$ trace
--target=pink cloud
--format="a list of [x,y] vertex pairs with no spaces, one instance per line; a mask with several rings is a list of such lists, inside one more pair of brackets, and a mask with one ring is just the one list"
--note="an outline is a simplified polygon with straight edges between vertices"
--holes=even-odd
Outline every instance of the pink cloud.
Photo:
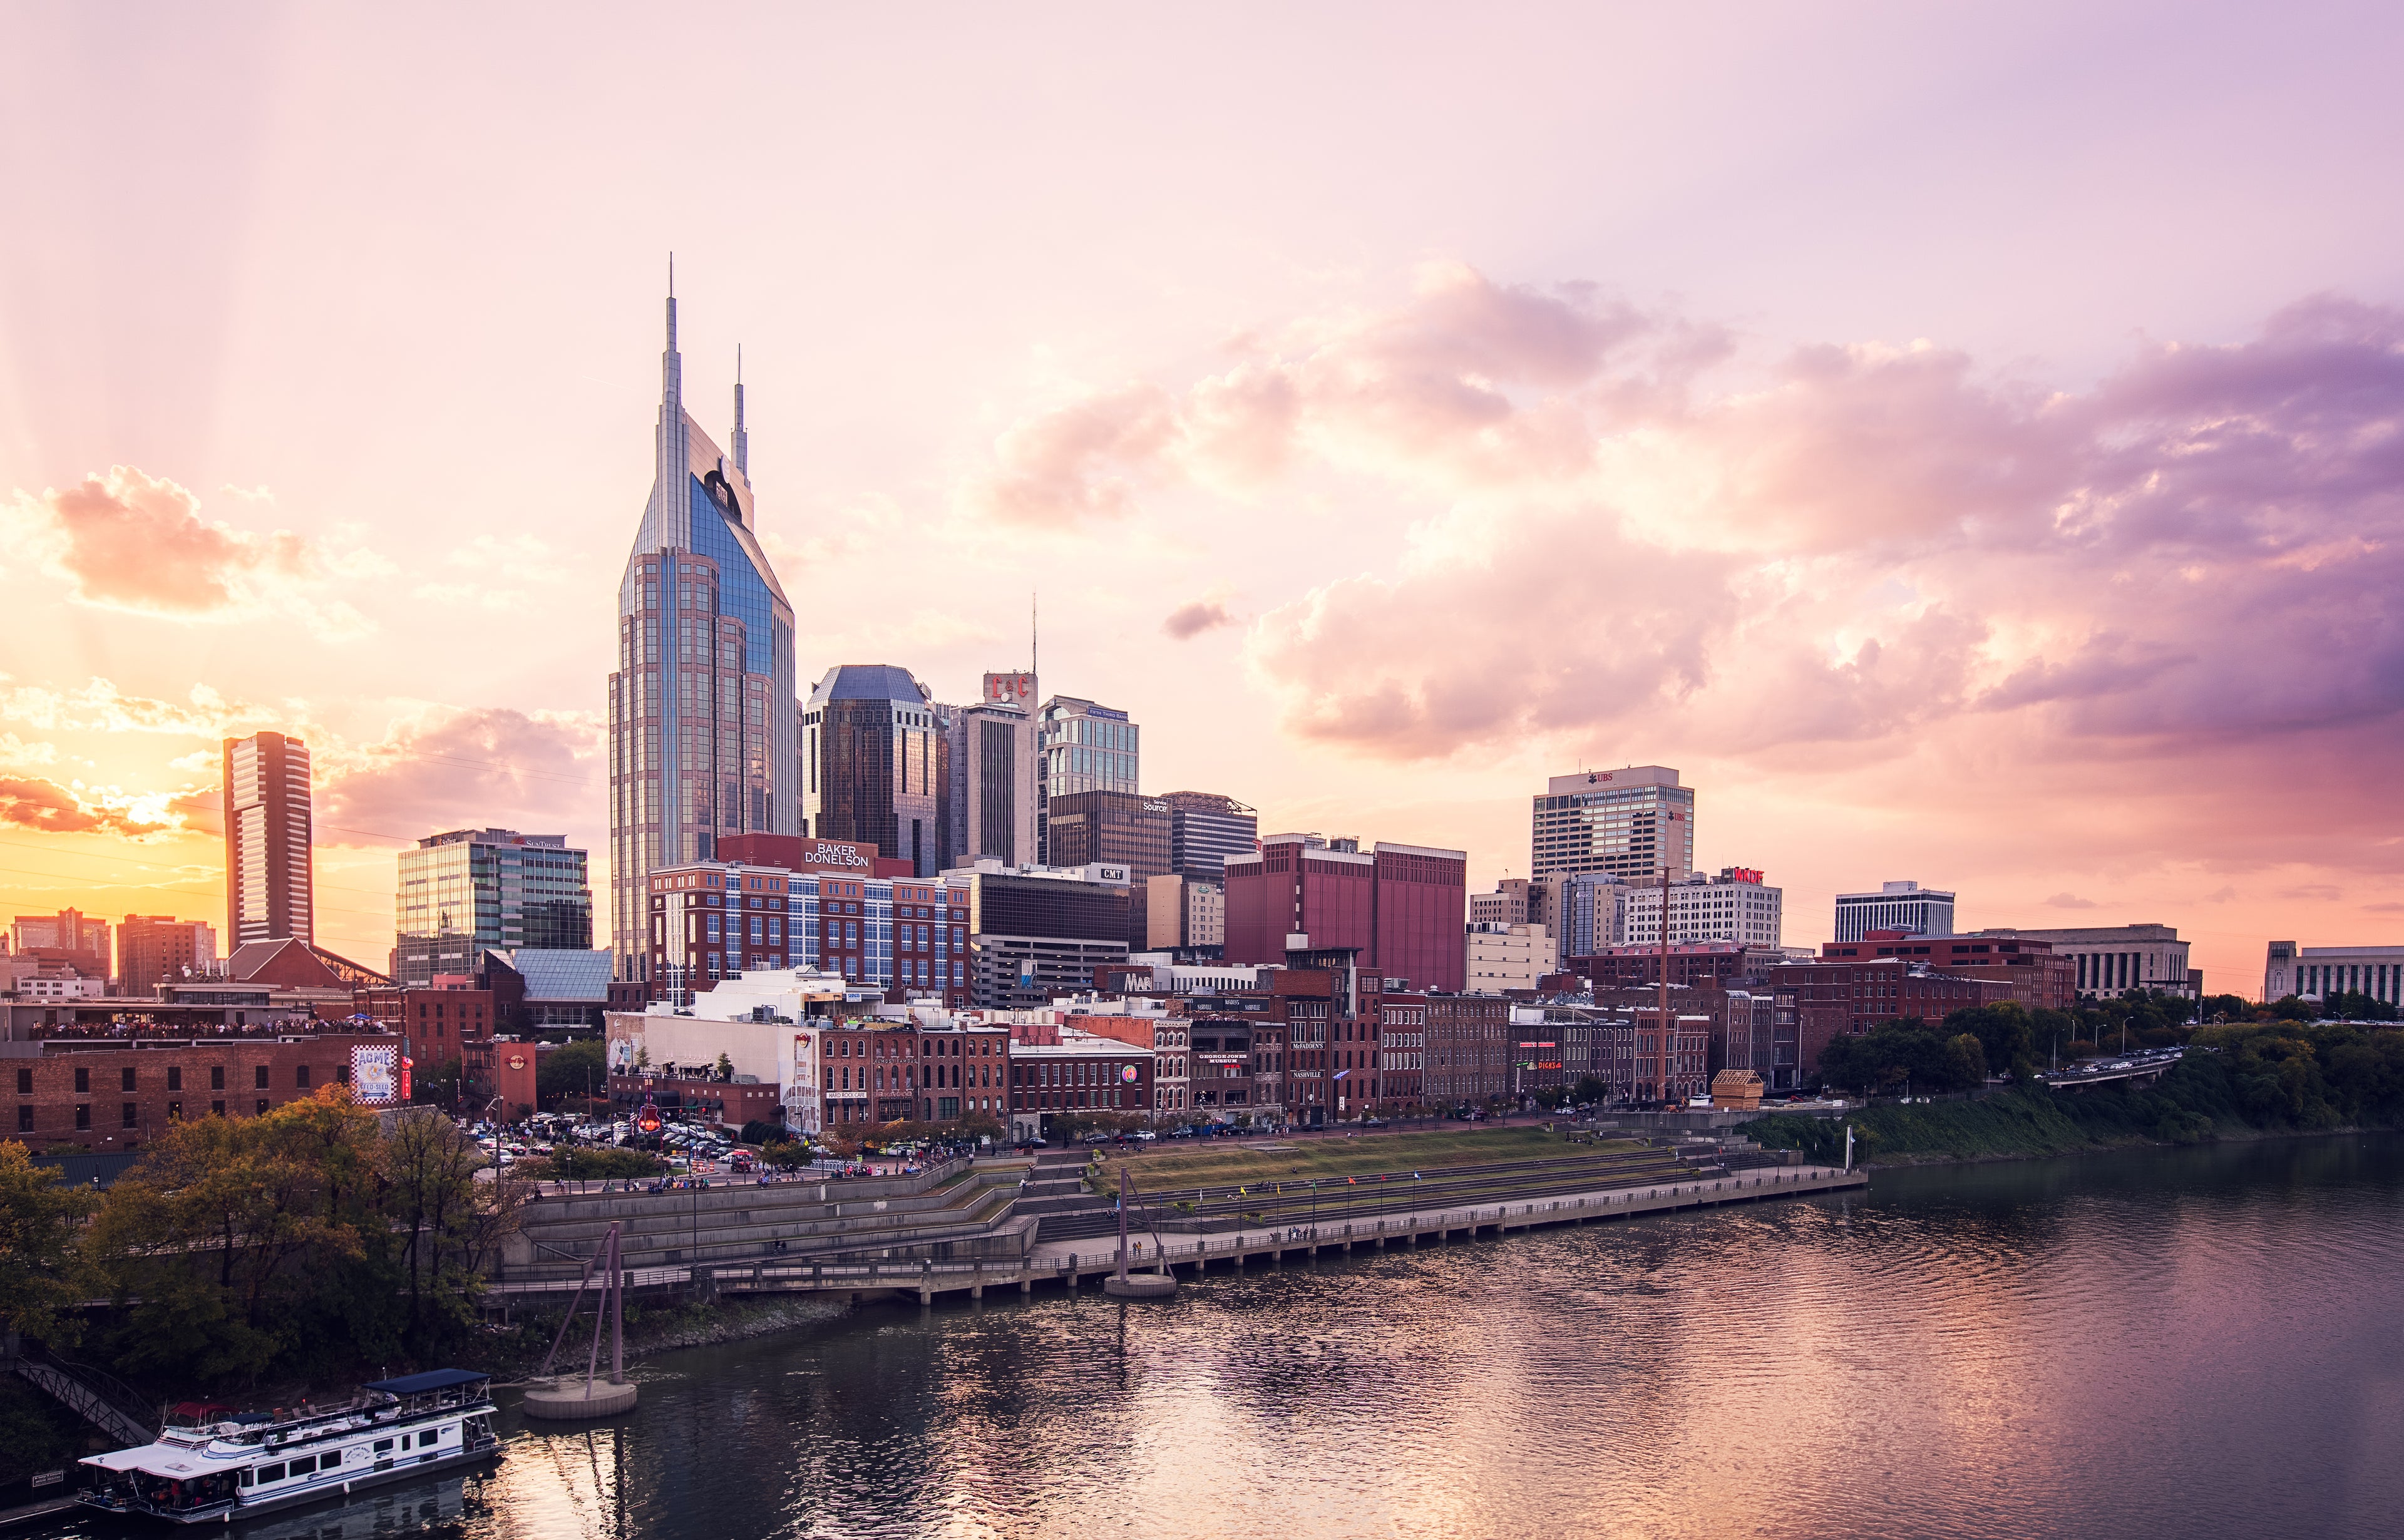
[[21,497],[40,533],[49,536],[55,568],[73,581],[75,595],[88,602],[173,616],[201,617],[237,607],[248,597],[253,581],[262,575],[297,575],[305,569],[311,555],[306,541],[286,530],[260,536],[201,518],[199,498],[176,483],[123,465],[66,488],[46,490],[37,500]]
[[460,827],[510,826],[529,833],[560,833],[595,819],[604,802],[599,726],[583,717],[524,713],[504,707],[450,711],[397,726],[377,743],[322,761],[318,818],[330,844],[384,839],[409,839]]
[[176,826],[174,818],[147,816],[123,804],[123,799],[89,800],[77,791],[45,779],[31,777],[0,777],[0,823],[49,833],[97,833],[134,838],[169,832]]
[[1175,639],[1185,640],[1209,630],[1233,625],[1235,621],[1222,602],[1196,600],[1175,609],[1164,619],[1163,631]]

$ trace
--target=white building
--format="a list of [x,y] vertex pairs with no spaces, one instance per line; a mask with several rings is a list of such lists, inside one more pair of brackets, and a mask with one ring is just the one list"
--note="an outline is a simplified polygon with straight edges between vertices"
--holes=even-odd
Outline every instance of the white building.
[[[1858,942],[1871,930],[1895,930],[1934,937],[1954,936],[1954,892],[1922,889],[1917,881],[1886,881],[1878,892],[1839,893],[1835,902],[1835,942]],[[2027,931],[2014,934],[2037,935],[2041,932]]]
[[1556,970],[1551,936],[1544,925],[1475,922],[1466,927],[1465,993],[1498,994],[1515,989],[1534,990],[1541,976]]
[[1597,770],[1549,777],[1546,792],[1532,798],[1530,875],[1540,879],[1555,874],[1599,872],[1638,881],[1656,877],[1665,865],[1674,879],[1693,871],[1695,790],[1679,786],[1679,772],[1665,766],[1633,766],[1609,771]]
[[2299,947],[2293,941],[2272,941],[2268,948],[2262,1001],[2272,1001],[2291,995],[2318,1001],[2341,992],[2357,992],[2392,1004],[2404,1004],[2404,945]]
[[[1670,944],[1723,942],[1772,950],[1782,945],[1782,889],[1764,885],[1760,870],[1726,867],[1714,875],[1696,875],[1668,886]],[[1602,890],[1598,899],[1598,914],[1606,901],[1615,912],[1614,945],[1659,945],[1664,894],[1658,886],[1632,884]]]
[[[1243,965],[1210,962],[1180,965],[1169,951],[1133,953],[1127,960],[1132,967],[1149,967],[1152,972],[1151,990],[1174,995],[1254,989],[1265,987],[1264,980],[1282,965]],[[1131,987],[1139,980],[1130,979]]]
[[823,1108],[819,1089],[821,1041],[832,1004],[882,1001],[884,989],[852,984],[839,974],[805,970],[757,971],[693,994],[688,1007],[656,1001],[642,1012],[608,1012],[605,1017],[607,1063],[611,1072],[627,1073],[640,1066],[713,1066],[722,1054],[730,1062],[737,1082],[776,1085],[789,1128],[814,1133],[822,1127]]
[[2076,988],[2081,999],[2092,999],[2154,991],[2201,998],[2202,974],[2189,968],[2190,944],[2178,938],[2175,928],[2151,923],[2120,926],[2050,929],[1994,928],[1975,932],[1978,936],[2033,939],[2049,943],[2057,955],[2070,956],[2076,963]]

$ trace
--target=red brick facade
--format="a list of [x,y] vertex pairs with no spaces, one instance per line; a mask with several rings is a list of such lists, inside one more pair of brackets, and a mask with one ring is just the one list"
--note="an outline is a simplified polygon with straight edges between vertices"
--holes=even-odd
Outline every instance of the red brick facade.
[[23,1141],[37,1153],[63,1144],[82,1144],[97,1154],[136,1149],[180,1118],[251,1115],[313,1094],[326,1084],[349,1084],[351,1048],[355,1043],[394,1043],[390,1036],[330,1033],[306,1038],[141,1039],[128,1040],[48,1039],[39,1043],[41,1054],[0,1057],[0,1087],[14,1104],[0,1136]]

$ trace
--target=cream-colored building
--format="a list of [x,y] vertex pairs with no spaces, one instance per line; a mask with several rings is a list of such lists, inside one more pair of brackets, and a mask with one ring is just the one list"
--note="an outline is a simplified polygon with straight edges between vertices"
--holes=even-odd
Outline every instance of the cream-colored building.
[[1223,886],[1173,874],[1151,876],[1146,883],[1146,948],[1157,951],[1223,945],[1225,935],[1225,901]]
[[1540,924],[1473,923],[1467,927],[1465,988],[1468,993],[1498,994],[1514,989],[1535,989],[1539,977],[1554,970],[1553,945],[1547,929]]

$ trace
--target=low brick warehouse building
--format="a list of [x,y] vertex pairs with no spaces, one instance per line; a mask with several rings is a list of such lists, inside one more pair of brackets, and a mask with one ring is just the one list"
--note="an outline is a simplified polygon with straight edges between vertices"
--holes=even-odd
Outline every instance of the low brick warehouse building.
[[0,1091],[13,1104],[0,1135],[23,1141],[36,1153],[77,1144],[95,1153],[119,1153],[139,1148],[176,1120],[209,1115],[253,1115],[313,1093],[328,1084],[350,1084],[354,1045],[377,1045],[398,1052],[398,1038],[377,1034],[329,1033],[306,1036],[176,1039],[54,1038],[30,1043],[0,1043]]

